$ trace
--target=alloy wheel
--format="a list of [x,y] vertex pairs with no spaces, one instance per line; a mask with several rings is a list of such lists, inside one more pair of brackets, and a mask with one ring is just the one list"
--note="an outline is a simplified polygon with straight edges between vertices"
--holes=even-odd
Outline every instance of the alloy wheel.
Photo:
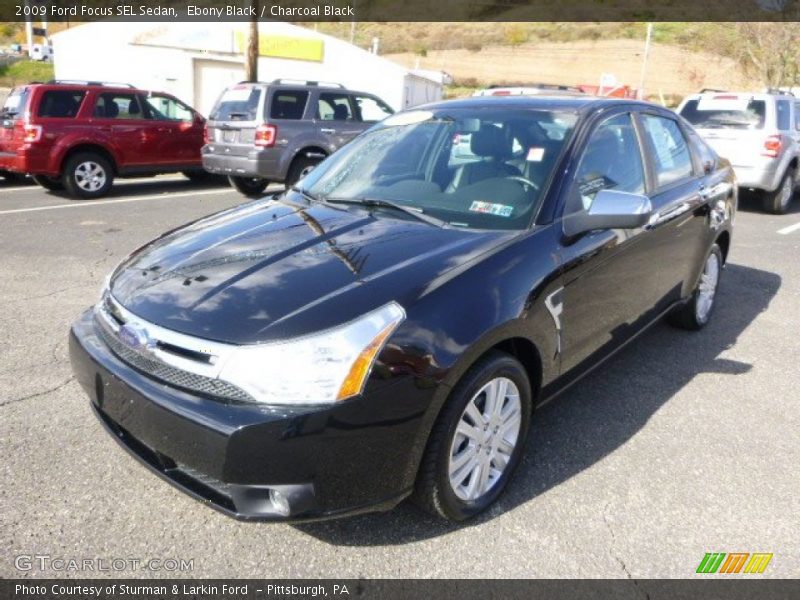
[[105,170],[101,165],[93,161],[86,161],[77,165],[74,172],[74,176],[76,185],[83,190],[89,192],[94,192],[100,189],[105,185],[107,177]]
[[468,402],[459,420],[451,446],[448,467],[450,485],[457,497],[464,501],[474,501],[482,497],[494,487],[507,468],[519,437],[521,425],[521,405],[519,389],[513,381],[505,377],[496,377],[487,382]]

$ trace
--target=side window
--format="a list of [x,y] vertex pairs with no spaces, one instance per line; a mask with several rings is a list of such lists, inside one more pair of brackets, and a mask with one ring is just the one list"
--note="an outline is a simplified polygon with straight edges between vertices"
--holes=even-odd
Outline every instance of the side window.
[[299,120],[303,117],[310,92],[301,90],[293,91],[280,90],[274,92],[271,100],[270,115],[270,119],[280,119]]
[[151,117],[158,120],[168,120],[190,122],[194,120],[194,115],[189,107],[177,100],[171,97],[155,94],[148,95],[145,101]]
[[355,100],[361,120],[365,122],[378,122],[393,114],[392,109],[378,99],[368,96],[354,95]]
[[795,112],[795,129],[799,131],[800,131],[800,102],[794,104]]
[[318,101],[317,114],[317,118],[324,121],[344,121],[353,120],[352,108],[349,95],[338,93],[320,93]]
[[790,102],[787,100],[780,100],[776,102],[777,120],[777,128],[782,131],[787,131],[791,129],[790,106]]
[[40,101],[38,112],[38,117],[57,118],[74,118],[76,115],[85,96],[85,91],[75,90],[50,90],[44,92]]
[[676,182],[693,175],[693,167],[690,153],[686,139],[677,122],[671,119],[647,114],[642,114],[645,133],[652,145],[658,186],[661,187]]
[[620,114],[609,119],[598,126],[592,134],[583,153],[565,212],[567,214],[588,209],[598,192],[605,189],[641,194],[645,191],[644,167],[637,137],[630,114]]
[[131,119],[143,119],[148,118],[143,111],[142,103],[140,99],[136,94],[103,93],[98,96],[93,112],[93,116],[97,118],[116,119],[124,120]]

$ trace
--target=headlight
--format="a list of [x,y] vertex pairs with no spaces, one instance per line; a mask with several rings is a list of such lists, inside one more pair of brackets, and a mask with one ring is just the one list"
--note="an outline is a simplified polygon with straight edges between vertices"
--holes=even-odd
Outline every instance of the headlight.
[[351,397],[361,392],[377,355],[391,334],[405,318],[405,312],[399,304],[392,302],[345,325],[316,334],[285,342],[238,347],[231,354],[222,367],[218,378],[240,387],[260,403],[282,405],[301,405],[331,403]]

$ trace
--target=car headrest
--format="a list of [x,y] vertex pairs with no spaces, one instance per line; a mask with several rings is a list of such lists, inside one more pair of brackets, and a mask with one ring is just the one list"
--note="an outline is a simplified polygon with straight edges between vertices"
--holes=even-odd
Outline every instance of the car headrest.
[[130,102],[128,108],[128,115],[135,115],[141,113],[141,108],[137,99],[138,98],[133,98]]
[[504,158],[512,155],[512,141],[506,138],[502,130],[497,127],[490,125],[484,125],[476,132],[471,134],[470,143],[470,148],[472,153],[482,157]]
[[336,104],[334,108],[333,118],[338,121],[341,120],[347,120],[349,113],[346,106],[340,104]]
[[115,101],[111,100],[105,102],[105,118],[116,118],[119,114],[119,106]]

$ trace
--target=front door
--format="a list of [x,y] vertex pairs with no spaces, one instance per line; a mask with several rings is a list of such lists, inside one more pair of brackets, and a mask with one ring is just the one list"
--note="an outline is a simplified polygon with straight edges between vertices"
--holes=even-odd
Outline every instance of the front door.
[[352,99],[349,93],[334,91],[336,92],[320,92],[317,99],[316,123],[321,135],[327,142],[330,148],[338,149],[365,130],[369,126],[357,118]]

